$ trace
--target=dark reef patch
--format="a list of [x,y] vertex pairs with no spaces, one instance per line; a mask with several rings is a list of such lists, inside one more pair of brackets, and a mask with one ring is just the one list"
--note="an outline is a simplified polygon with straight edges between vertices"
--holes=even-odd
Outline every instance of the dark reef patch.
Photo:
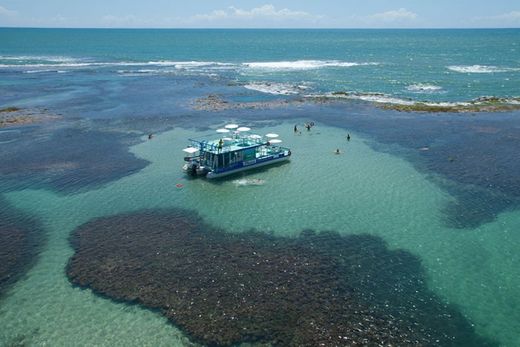
[[33,219],[23,215],[17,210],[9,206],[4,199],[0,198],[0,295],[11,285],[17,280],[33,265],[37,255],[38,250],[42,243],[43,238],[41,226]]
[[136,157],[128,151],[128,146],[140,139],[134,134],[93,130],[88,127],[84,128],[74,127],[66,127],[53,130],[49,133],[39,130],[25,133],[24,140],[6,144],[0,154],[0,178],[13,181],[13,187],[23,188],[24,184],[35,188],[40,187],[51,188],[59,192],[74,192],[84,188],[92,188],[120,178],[140,170],[147,165],[147,161]]
[[316,233],[304,230],[298,238],[275,237],[254,231],[238,234],[230,234],[205,224],[197,214],[181,210],[164,211],[146,211],[97,219],[80,226],[70,238],[76,254],[70,259],[66,272],[72,283],[117,300],[136,303],[158,310],[197,341],[210,345],[230,345],[242,342],[262,342],[280,346],[369,345],[487,346],[495,344],[475,334],[471,325],[455,307],[445,304],[426,287],[424,274],[419,260],[408,252],[388,249],[381,239],[371,236],[342,236],[335,232]]

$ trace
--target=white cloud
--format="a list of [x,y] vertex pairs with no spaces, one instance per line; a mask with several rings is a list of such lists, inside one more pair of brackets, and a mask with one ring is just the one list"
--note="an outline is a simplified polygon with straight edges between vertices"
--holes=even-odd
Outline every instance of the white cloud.
[[416,13],[409,11],[404,8],[399,8],[401,9],[374,14],[365,18],[369,20],[385,23],[393,22],[405,22],[414,21],[418,17]]
[[2,6],[0,6],[0,16],[11,17],[16,16],[17,14],[17,12],[12,10],[10,10]]
[[[281,22],[285,20],[308,22],[312,22],[322,18],[322,16],[314,15],[307,12],[291,10],[287,8],[277,9],[271,4],[267,4],[249,10],[237,8],[232,6],[224,10],[221,9],[215,10],[208,14],[200,14],[196,15],[191,18],[192,22],[202,21],[203,22],[232,21],[237,21],[244,22],[261,20],[266,21],[274,21]],[[253,25],[255,22],[248,22]]]

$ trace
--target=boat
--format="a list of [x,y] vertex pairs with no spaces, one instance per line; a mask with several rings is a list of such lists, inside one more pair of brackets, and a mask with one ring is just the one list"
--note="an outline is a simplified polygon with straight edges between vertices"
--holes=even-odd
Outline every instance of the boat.
[[222,128],[216,130],[219,135],[216,139],[189,139],[190,145],[182,150],[189,155],[184,157],[185,164],[183,165],[183,169],[189,176],[201,176],[210,179],[223,177],[240,172],[257,168],[289,160],[292,152],[289,148],[281,146],[282,140],[278,138],[278,134],[270,133],[263,136],[250,133],[251,129],[248,127],[240,127],[236,124],[229,124]]

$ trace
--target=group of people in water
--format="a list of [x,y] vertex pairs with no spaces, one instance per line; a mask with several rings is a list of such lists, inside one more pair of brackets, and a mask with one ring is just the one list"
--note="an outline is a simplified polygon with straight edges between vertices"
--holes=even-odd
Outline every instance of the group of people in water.
[[[304,126],[307,130],[308,131],[312,130],[310,129],[316,124],[313,122],[307,122],[309,123],[305,123]],[[301,131],[298,130],[297,123],[294,127],[294,133],[300,133],[301,135]]]
[[[350,141],[351,138],[349,133],[348,132],[346,137],[347,141]],[[337,154],[341,154],[341,152],[339,148],[338,147],[334,153]]]
[[[315,123],[313,122],[308,122],[304,124],[304,126],[308,131],[312,130],[310,129],[315,126]],[[301,134],[301,131],[299,131],[298,126],[296,123],[294,126],[294,133],[298,133]],[[351,137],[349,133],[348,132],[346,137],[347,141],[351,141]],[[341,152],[339,148],[338,148],[333,152],[336,154],[341,154]]]

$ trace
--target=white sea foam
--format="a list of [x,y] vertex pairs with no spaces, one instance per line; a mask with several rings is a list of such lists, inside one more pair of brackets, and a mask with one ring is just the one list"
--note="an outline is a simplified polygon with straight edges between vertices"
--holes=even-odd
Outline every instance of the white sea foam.
[[255,82],[244,85],[244,88],[270,94],[277,95],[293,95],[300,94],[302,91],[307,90],[310,86],[302,85],[296,85],[285,83],[277,83],[265,82],[261,83],[259,82]]
[[252,178],[250,179],[241,179],[233,180],[232,183],[236,186],[238,187],[243,186],[261,186],[265,184],[265,180],[261,179]]
[[0,60],[4,64],[0,64],[0,68],[13,68],[17,69],[22,68],[30,69],[49,68],[77,68],[100,67],[123,66],[144,66],[171,67],[184,70],[226,70],[243,68],[261,70],[308,70],[332,67],[349,67],[373,65],[378,65],[378,63],[370,62],[350,62],[334,60],[307,60],[285,61],[259,62],[233,63],[209,61],[183,61],[161,60],[155,60],[143,62],[131,62],[127,61],[113,62],[92,61],[85,59],[79,59],[67,57],[42,57],[20,56],[14,57],[4,56],[0,56]]
[[328,67],[349,67],[371,65],[378,65],[378,63],[372,63],[368,62],[366,63],[348,62],[333,60],[328,61],[318,60],[299,60],[295,61],[286,61],[264,62],[253,62],[243,63],[243,66],[253,69],[276,70],[307,70],[318,69]]
[[416,93],[433,93],[442,91],[442,87],[436,85],[420,83],[409,85],[405,88],[409,91]]
[[498,73],[505,72],[520,71],[520,68],[504,67],[500,67],[489,65],[454,65],[446,67],[450,70],[461,73]]
[[185,69],[205,67],[214,66],[231,66],[234,64],[209,61],[150,61],[145,64],[159,66],[171,66],[180,69]]
[[11,69],[19,69],[33,71],[33,70],[56,69],[98,68],[109,67],[141,67],[145,68],[150,67],[166,68],[169,67],[181,70],[193,71],[220,70],[236,68],[239,65],[227,63],[196,61],[157,61],[135,62],[122,61],[118,62],[102,62],[74,60],[64,59],[60,60],[56,59],[52,60],[38,60],[34,59],[22,60],[26,57],[17,57],[16,64],[13,57],[11,65],[11,60],[4,59],[4,64],[0,64],[0,68]]
[[155,75],[174,74],[176,73],[175,68],[171,69],[142,69],[128,70],[124,69],[115,71],[120,75],[125,76],[134,76]]
[[356,99],[378,103],[388,103],[393,104],[408,105],[412,105],[415,103],[414,101],[398,98],[387,95],[367,94],[359,94],[361,95],[354,96],[353,99]]
[[39,70],[30,70],[24,71],[22,72],[28,74],[45,73],[64,73],[68,72],[63,70],[47,69],[43,69]]
[[61,56],[0,56],[0,60],[19,62],[29,61],[38,62],[61,63],[81,61],[81,59],[71,57]]

